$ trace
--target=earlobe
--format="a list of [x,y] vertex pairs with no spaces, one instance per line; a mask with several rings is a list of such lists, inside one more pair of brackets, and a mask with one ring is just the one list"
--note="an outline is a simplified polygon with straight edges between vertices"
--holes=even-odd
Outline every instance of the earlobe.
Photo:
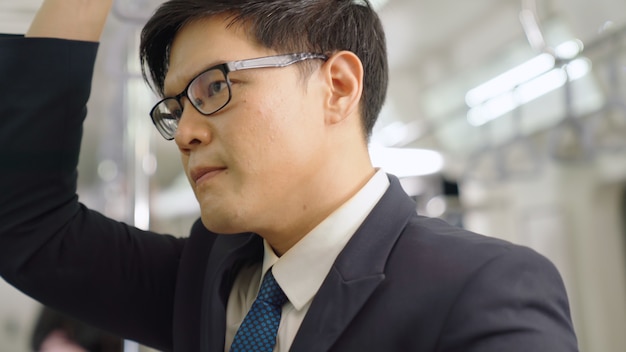
[[363,85],[363,68],[360,59],[353,53],[349,51],[340,51],[331,56],[324,65],[327,83],[329,88],[329,93],[326,103],[326,122],[331,124],[340,122],[357,113],[359,108]]

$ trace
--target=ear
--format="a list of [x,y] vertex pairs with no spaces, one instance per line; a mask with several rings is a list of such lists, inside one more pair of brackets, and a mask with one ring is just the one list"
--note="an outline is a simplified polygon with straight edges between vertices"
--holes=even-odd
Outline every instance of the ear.
[[359,58],[353,53],[349,51],[340,51],[331,56],[326,62],[323,67],[326,81],[328,88],[328,94],[325,102],[326,122],[332,124],[337,123],[358,112],[363,86],[363,67]]

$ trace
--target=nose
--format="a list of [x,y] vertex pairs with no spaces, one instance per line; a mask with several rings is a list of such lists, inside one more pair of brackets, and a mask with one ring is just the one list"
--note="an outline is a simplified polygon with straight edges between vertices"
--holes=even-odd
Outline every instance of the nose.
[[210,123],[208,118],[200,113],[192,106],[187,102],[180,119],[178,125],[174,138],[176,143],[181,151],[189,151],[198,146],[210,143],[212,136]]

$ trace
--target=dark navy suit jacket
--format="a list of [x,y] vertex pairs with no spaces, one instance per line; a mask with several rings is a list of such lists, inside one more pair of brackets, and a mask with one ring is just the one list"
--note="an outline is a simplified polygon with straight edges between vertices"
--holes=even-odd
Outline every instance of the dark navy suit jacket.
[[[125,337],[165,351],[224,351],[225,309],[230,290],[240,267],[263,260],[262,238],[254,234],[216,235],[197,222],[186,239],[143,231],[108,218],[79,204],[76,192],[76,166],[97,44],[50,39],[24,39],[20,37],[0,37],[0,246],[0,274],[6,280],[33,298]],[[529,249],[453,227],[440,220],[417,216],[414,203],[403,191],[395,177],[390,176],[390,187],[338,257],[316,296],[293,342],[291,351],[396,351],[483,352],[522,351],[568,352],[577,350],[566,294],[559,273],[547,259]]]

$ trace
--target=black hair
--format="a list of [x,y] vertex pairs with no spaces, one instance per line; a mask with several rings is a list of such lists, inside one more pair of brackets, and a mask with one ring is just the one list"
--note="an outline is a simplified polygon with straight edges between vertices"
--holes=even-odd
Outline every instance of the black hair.
[[160,6],[144,27],[141,35],[140,56],[143,77],[159,95],[163,96],[165,76],[168,70],[170,48],[175,36],[182,27],[193,21],[218,15],[227,15],[230,20],[230,25],[241,24],[259,44],[280,53],[313,52],[328,54],[343,50],[351,51],[358,56],[364,66],[364,86],[360,104],[364,133],[369,137],[385,99],[388,81],[388,68],[385,35],[380,20],[367,0],[169,0]]

